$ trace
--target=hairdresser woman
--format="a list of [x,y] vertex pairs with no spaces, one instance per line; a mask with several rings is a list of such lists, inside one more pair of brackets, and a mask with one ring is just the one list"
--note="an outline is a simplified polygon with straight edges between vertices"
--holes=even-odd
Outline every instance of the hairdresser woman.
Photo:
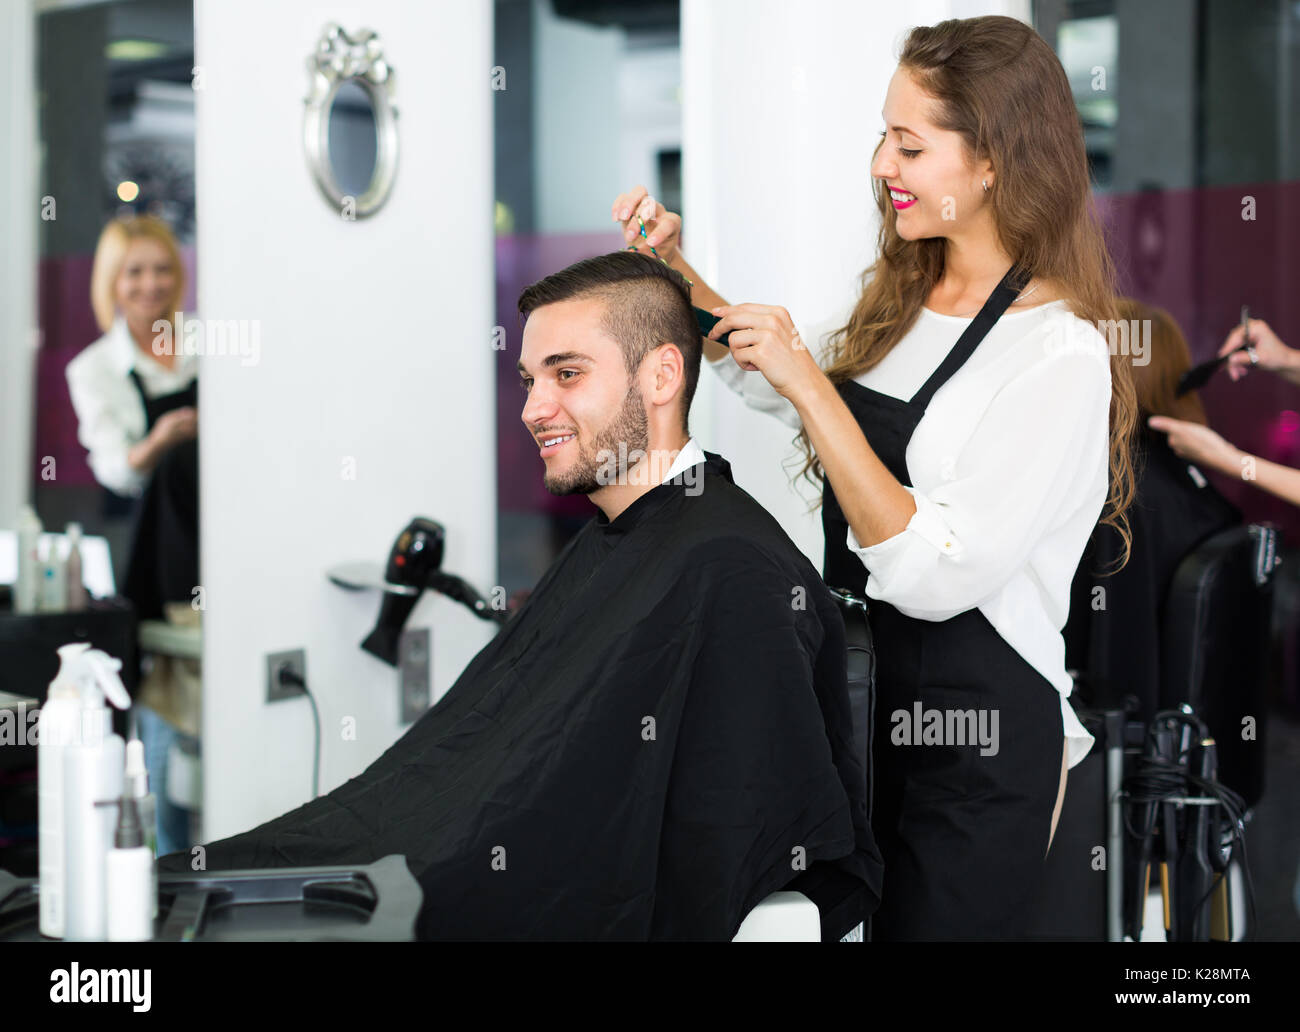
[[[198,583],[198,543],[197,356],[175,346],[177,336],[159,331],[171,325],[184,297],[184,271],[176,241],[165,223],[150,216],[111,219],[102,232],[95,253],[91,279],[91,304],[103,335],[80,352],[67,366],[66,377],[77,418],[79,440],[88,449],[90,466],[98,482],[115,493],[135,500],[135,521],[122,593],[133,602],[138,618],[190,622],[192,591]],[[164,676],[189,661],[159,661],[138,691],[134,712],[157,805],[159,855],[188,847],[190,839],[189,813],[168,799],[168,755],[174,744],[197,749],[198,719],[194,677]]]
[[101,232],[92,269],[91,302],[103,335],[70,361],[65,374],[78,420],[78,433],[97,481],[119,495],[140,500],[124,592],[135,603],[140,619],[161,619],[164,601],[189,601],[197,578],[197,357],[176,346],[175,335],[155,328],[170,325],[183,299],[184,272],[177,243],[165,223],[149,215],[112,219]]
[[[882,903],[872,925],[878,940],[1000,939],[1021,937],[1059,814],[1067,768],[1082,759],[1092,742],[1064,698],[1071,691],[1062,636],[1072,575],[1099,515],[1120,526],[1134,485],[1128,451],[1136,414],[1127,360],[1110,357],[1096,321],[1114,317],[1111,266],[1091,207],[1082,133],[1062,66],[1044,41],[1018,20],[989,16],[912,30],[883,102],[883,130],[871,171],[881,218],[880,251],[841,331],[824,344],[820,332],[801,333],[784,308],[765,304],[729,305],[693,270],[677,248],[681,219],[633,190],[613,204],[630,243],[638,231],[637,208],[644,204],[649,245],[692,281],[695,303],[723,317],[704,344],[711,366],[746,402],[797,427],[813,472],[824,478],[825,581],[867,595],[878,660],[873,824],[886,864]],[[997,720],[996,751],[951,743],[911,744],[897,715],[919,702],[924,710],[975,710]],[[730,332],[730,352],[715,338]]]

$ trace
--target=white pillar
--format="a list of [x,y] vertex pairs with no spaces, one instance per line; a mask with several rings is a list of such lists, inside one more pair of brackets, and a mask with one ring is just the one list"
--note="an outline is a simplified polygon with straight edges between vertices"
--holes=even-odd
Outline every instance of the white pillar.
[[[313,725],[305,699],[265,703],[265,654],[305,647],[308,682],[322,710],[322,794],[361,771],[401,734],[398,673],[358,648],[379,614],[378,593],[350,594],[326,582],[326,568],[343,560],[384,561],[398,531],[416,514],[440,520],[448,534],[444,567],[489,593],[496,579],[494,366],[506,353],[493,350],[492,7],[488,0],[452,4],[381,0],[325,6],[314,0],[198,0],[194,44],[204,87],[196,92],[198,317],[210,320],[256,320],[261,330],[258,362],[205,355],[200,369],[202,576],[204,590],[204,836],[228,836],[306,802],[311,784]],[[369,218],[347,222],[322,199],[305,163],[301,142],[306,66],[327,21],[336,19],[349,30],[375,29],[395,74],[401,152],[388,206]],[[425,597],[406,626],[432,626],[434,698],[446,689],[492,633],[492,627],[450,601]]]

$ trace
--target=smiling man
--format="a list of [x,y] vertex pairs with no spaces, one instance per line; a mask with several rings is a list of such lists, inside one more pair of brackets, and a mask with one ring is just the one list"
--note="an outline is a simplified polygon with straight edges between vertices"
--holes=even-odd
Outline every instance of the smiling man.
[[[518,367],[527,395],[521,418],[538,445],[549,490],[589,495],[598,510],[542,577],[527,601],[428,712],[363,773],[329,794],[249,832],[206,846],[208,869],[363,863],[400,852],[425,891],[416,931],[423,939],[729,939],[752,908],[774,890],[834,879],[860,906],[843,908],[855,923],[878,902],[882,867],[868,823],[864,767],[855,753],[846,684],[845,630],[839,611],[816,571],[766,511],[733,483],[727,462],[689,439],[688,415],[702,350],[684,279],[652,258],[622,251],[578,263],[526,289],[518,304],[527,319]],[[190,857],[178,853],[159,861],[162,870],[187,870]]]
[[527,319],[518,367],[527,398],[521,418],[538,443],[545,465],[544,484],[553,495],[585,493],[608,519],[614,519],[641,494],[681,471],[688,488],[698,491],[703,452],[690,436],[687,415],[699,376],[700,356],[697,325],[688,298],[678,300],[685,283],[666,268],[629,252],[582,261],[531,286],[520,296],[518,308]]

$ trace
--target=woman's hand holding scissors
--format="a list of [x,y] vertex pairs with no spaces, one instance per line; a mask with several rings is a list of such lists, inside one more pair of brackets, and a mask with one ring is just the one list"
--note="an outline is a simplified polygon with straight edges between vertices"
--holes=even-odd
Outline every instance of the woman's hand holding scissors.
[[637,186],[630,191],[619,195],[612,207],[613,219],[623,223],[624,242],[631,249],[657,257],[671,266],[678,254],[682,221],[681,215],[669,211],[649,195],[644,186]]
[[[1286,346],[1266,322],[1260,319],[1247,319],[1251,347],[1232,355],[1226,362],[1228,374],[1234,382],[1240,379],[1253,368],[1280,373],[1295,382],[1300,382],[1300,353]],[[1238,325],[1229,334],[1217,356],[1228,354],[1245,343],[1246,326]]]

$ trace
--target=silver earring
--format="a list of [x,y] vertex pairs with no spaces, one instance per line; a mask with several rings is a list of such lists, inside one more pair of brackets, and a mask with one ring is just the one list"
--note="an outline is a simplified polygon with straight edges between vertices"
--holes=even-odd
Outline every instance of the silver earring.
[[983,191],[987,193],[989,189],[988,185],[987,180],[982,180]]

